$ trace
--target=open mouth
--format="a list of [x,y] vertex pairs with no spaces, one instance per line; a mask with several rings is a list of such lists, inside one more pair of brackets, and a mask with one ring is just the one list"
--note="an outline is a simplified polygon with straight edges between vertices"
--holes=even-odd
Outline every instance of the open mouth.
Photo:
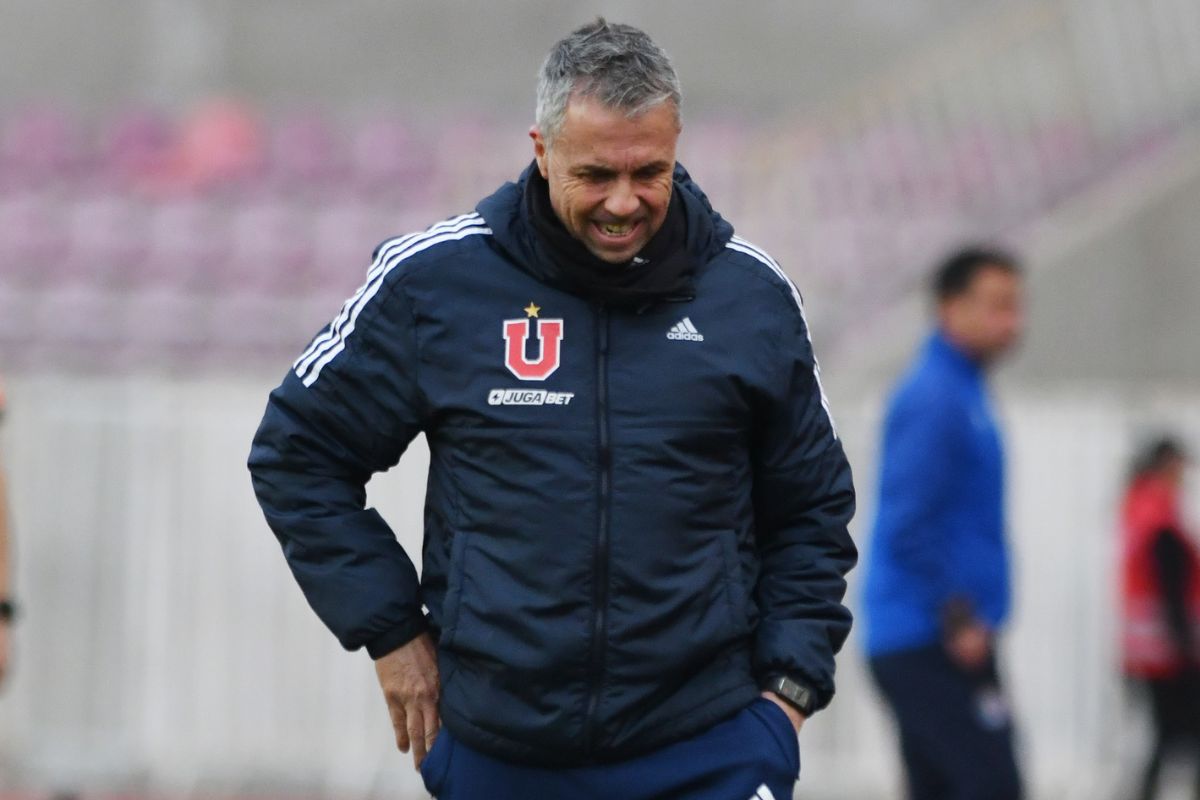
[[633,239],[640,227],[640,222],[610,223],[593,222],[593,227],[602,240],[616,244],[625,243]]

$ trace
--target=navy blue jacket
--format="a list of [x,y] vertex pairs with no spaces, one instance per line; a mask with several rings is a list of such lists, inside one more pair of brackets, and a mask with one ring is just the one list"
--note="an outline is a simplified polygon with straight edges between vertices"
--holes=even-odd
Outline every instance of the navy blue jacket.
[[943,612],[951,600],[967,602],[977,616],[994,629],[1002,625],[1010,606],[1009,561],[1005,539],[1002,444],[990,405],[983,371],[940,333],[935,333],[899,384],[891,400],[884,427],[878,508],[871,548],[866,589],[867,651],[874,656],[940,642]]
[[[689,293],[631,309],[602,305],[559,287],[554,267],[540,259],[521,200],[523,183],[506,184],[471,213],[381,245],[366,283],[272,393],[249,459],[255,491],[306,598],[345,647],[381,656],[428,628],[437,638],[443,722],[461,740],[504,759],[542,764],[579,764],[629,757],[694,734],[749,705],[766,675],[785,672],[813,686],[823,706],[833,694],[834,657],[852,622],[841,602],[856,552],[846,530],[855,505],[851,474],[827,409],[798,294],[771,257],[738,238],[680,168],[675,181],[687,214],[689,250],[699,264]],[[430,451],[421,578],[383,519],[364,505],[366,480],[395,464],[417,433],[425,432]]]

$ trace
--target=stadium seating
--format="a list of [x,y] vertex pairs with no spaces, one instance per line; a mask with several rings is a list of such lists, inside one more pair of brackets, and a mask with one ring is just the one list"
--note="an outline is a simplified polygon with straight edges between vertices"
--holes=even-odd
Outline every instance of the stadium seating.
[[[420,125],[386,113],[355,121],[307,109],[271,118],[237,101],[220,99],[175,116],[155,108],[133,107],[85,123],[50,105],[34,106],[0,120],[0,292],[21,293],[38,318],[51,319],[68,307],[91,321],[43,341],[45,356],[73,361],[84,350],[103,368],[106,354],[170,352],[173,358],[224,352],[253,363],[297,350],[315,329],[311,313],[287,313],[287,309],[336,308],[359,281],[377,242],[468,208],[483,194],[516,174],[526,151],[519,127],[464,115]],[[739,230],[775,252],[809,293],[816,291],[847,321],[879,304],[882,289],[906,287],[930,257],[964,231],[999,231],[1047,208],[1101,172],[1107,163],[1084,118],[1059,115],[1044,118],[932,123],[929,108],[901,114],[832,116],[820,123],[754,125],[744,120],[712,119],[689,122],[680,157]],[[107,312],[131,292],[144,324],[101,332]],[[1154,144],[1136,132],[1106,151],[1114,158]],[[29,332],[0,325],[0,346],[18,344]],[[182,330],[188,319],[205,331]]]

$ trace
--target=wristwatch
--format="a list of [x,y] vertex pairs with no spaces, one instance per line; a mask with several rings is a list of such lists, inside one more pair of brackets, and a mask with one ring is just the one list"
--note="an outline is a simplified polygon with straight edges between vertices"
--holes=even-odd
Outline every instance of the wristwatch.
[[772,692],[780,697],[806,717],[811,716],[816,702],[815,694],[811,688],[787,676],[775,674],[769,677],[761,687],[766,691]]
[[0,599],[0,622],[11,622],[17,615],[17,607],[15,603],[8,599]]

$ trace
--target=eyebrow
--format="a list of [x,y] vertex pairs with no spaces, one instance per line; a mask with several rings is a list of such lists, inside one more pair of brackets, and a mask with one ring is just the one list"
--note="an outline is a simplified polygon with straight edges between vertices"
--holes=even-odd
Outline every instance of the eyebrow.
[[[617,174],[620,170],[612,167],[600,164],[584,164],[574,168],[572,172],[576,174],[610,175]],[[632,170],[634,174],[646,172],[659,172],[666,171],[671,168],[671,164],[663,160],[658,160],[641,165]]]
[[641,166],[634,171],[637,172],[648,172],[652,171],[656,172],[667,171],[671,169],[673,165],[663,160],[657,160]]

